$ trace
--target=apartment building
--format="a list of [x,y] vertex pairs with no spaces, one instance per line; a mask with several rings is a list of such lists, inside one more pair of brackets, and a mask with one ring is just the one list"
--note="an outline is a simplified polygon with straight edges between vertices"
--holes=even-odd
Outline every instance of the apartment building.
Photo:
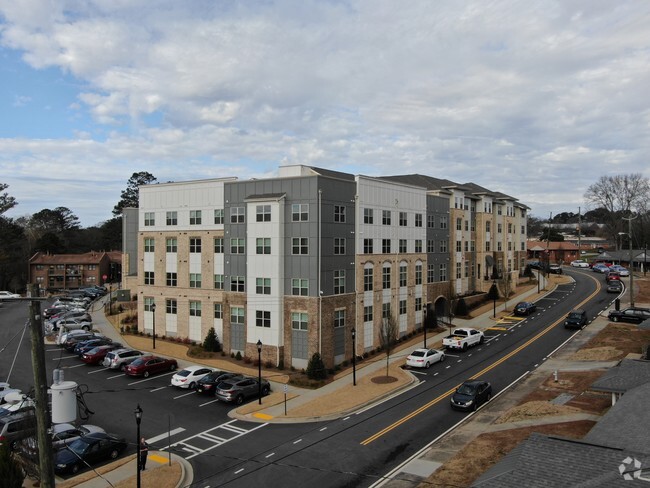
[[118,251],[100,252],[92,251],[87,253],[75,254],[53,254],[41,252],[35,253],[29,261],[29,282],[37,284],[41,291],[58,291],[66,289],[74,289],[92,286],[120,280],[121,276],[121,260],[122,254]]
[[[141,186],[139,210],[127,210],[129,230],[125,226],[125,264],[136,276],[141,328],[152,333],[155,319],[156,334],[203,340],[210,327],[214,327],[226,351],[256,358],[258,343],[262,346],[262,360],[303,369],[313,354],[319,352],[329,368],[352,356],[352,329],[356,334],[356,355],[379,346],[379,331],[385,318],[393,316],[402,335],[421,326],[426,312],[445,315],[454,296],[483,288],[476,286],[479,258],[491,253],[477,251],[476,205],[483,197],[475,194],[474,189],[427,177],[367,177],[299,165],[281,167],[276,178],[255,180],[217,179]],[[456,208],[456,197],[467,203]],[[454,280],[459,262],[461,278]],[[461,237],[460,252],[454,241]],[[460,217],[460,232],[454,226]],[[506,197],[497,197],[500,206]]]

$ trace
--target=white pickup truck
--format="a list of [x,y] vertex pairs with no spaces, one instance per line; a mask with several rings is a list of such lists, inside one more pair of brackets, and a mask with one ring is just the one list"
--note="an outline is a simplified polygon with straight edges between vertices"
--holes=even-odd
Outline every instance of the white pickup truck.
[[443,339],[443,346],[448,349],[460,349],[465,350],[470,346],[481,344],[484,342],[484,336],[483,332],[475,329],[465,328],[458,328],[450,335]]

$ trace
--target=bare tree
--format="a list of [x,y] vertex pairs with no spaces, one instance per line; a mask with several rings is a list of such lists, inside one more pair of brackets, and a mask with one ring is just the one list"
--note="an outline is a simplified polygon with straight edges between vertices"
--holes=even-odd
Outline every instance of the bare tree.
[[389,316],[383,319],[379,331],[379,341],[382,348],[386,353],[386,376],[389,377],[389,362],[391,353],[398,338],[398,326],[394,317],[391,313]]

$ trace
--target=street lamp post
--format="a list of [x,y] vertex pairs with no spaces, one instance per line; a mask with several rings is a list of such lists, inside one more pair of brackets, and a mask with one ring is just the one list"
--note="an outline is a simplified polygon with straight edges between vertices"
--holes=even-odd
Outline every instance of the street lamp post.
[[156,306],[155,302],[151,304],[151,308],[153,320],[152,326],[153,332],[152,336],[153,340],[153,348],[155,351],[156,345],[156,336],[155,317]]
[[496,318],[496,308],[497,292],[496,294],[497,287],[496,278],[493,282],[492,286],[493,288],[493,318]]
[[262,344],[261,340],[258,339],[257,343],[258,359],[258,393],[259,403],[261,406],[262,402],[262,386],[261,363],[261,358]]
[[353,348],[352,354],[353,376],[353,386],[356,386],[356,332],[355,328],[352,328],[352,350]]
[[142,415],[143,411],[139,404],[138,404],[134,412],[137,428],[137,436],[136,440],[137,450],[136,462],[137,470],[137,488],[141,488],[141,480],[140,457],[140,450],[141,446],[140,439],[140,427]]
[[427,310],[426,307],[423,311],[424,318],[423,321],[424,341],[423,347],[426,349],[427,347]]

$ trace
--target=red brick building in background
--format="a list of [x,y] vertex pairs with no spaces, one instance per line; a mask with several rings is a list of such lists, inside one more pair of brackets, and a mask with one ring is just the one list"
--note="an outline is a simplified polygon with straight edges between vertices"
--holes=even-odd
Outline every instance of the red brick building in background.
[[549,263],[566,264],[574,260],[580,259],[580,255],[578,246],[570,242],[536,241],[527,241],[527,257],[529,260],[548,261]]
[[94,285],[102,285],[108,282],[118,282],[121,278],[121,263],[122,255],[120,251],[101,252],[92,251],[82,254],[53,254],[38,252],[29,260],[29,282],[37,284],[42,291],[57,291],[65,289],[75,289],[87,287]]

